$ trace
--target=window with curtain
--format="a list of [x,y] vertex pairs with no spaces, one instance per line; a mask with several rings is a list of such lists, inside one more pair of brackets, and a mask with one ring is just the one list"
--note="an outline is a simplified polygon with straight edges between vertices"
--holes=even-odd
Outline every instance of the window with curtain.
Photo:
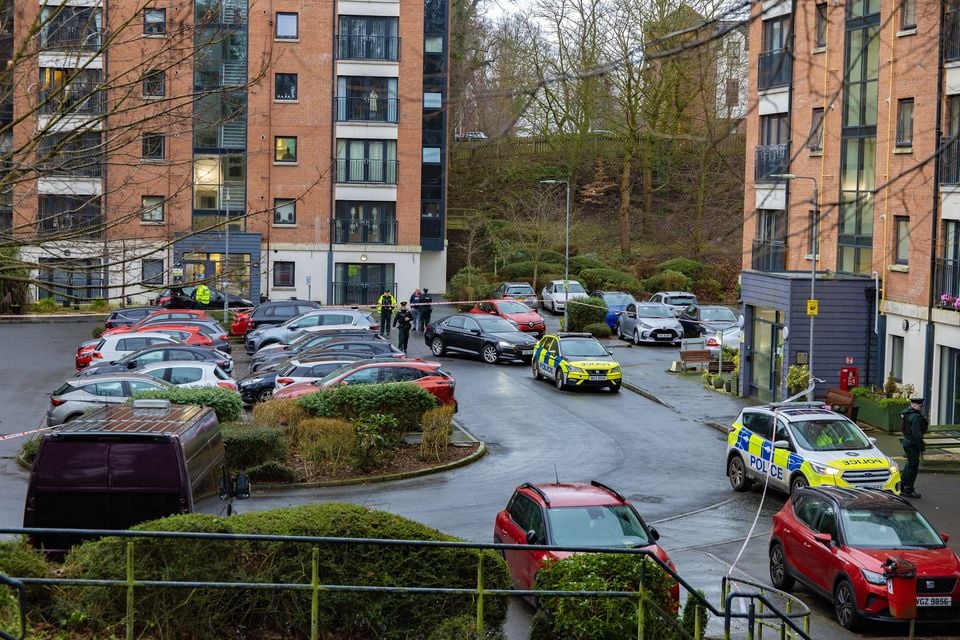
[[337,143],[337,182],[367,182],[395,184],[397,177],[396,140],[347,140],[339,139]]
[[909,256],[909,218],[905,216],[895,216],[895,264],[907,265]]
[[898,101],[896,139],[896,146],[901,148],[908,147],[912,147],[913,141],[914,98],[903,98]]
[[807,145],[808,149],[812,151],[822,151],[823,147],[823,132],[824,112],[824,108],[814,108],[812,112],[811,126],[808,138]]
[[273,272],[273,287],[295,287],[295,262],[291,261],[275,261]]
[[826,47],[827,29],[827,4],[816,4],[815,47]]

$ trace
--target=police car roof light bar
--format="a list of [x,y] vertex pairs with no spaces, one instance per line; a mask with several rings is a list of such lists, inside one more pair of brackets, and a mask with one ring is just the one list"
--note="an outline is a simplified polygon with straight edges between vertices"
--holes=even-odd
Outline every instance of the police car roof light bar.
[[606,485],[595,480],[591,480],[590,485],[603,489],[610,493],[623,502],[627,501],[625,497],[617,491]]
[[550,505],[551,504],[550,500],[546,494],[538,487],[528,482],[521,485],[521,488],[525,488],[529,489],[539,495],[546,505]]
[[822,401],[780,401],[782,402],[771,403],[767,406],[774,409],[805,408],[823,408],[827,405]]

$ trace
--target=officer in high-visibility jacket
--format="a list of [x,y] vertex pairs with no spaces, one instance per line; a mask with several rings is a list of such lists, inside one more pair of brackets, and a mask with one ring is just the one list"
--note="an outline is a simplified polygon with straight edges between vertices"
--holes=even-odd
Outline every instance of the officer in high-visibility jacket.
[[385,290],[378,300],[377,309],[380,319],[379,333],[385,336],[389,336],[391,332],[391,322],[393,312],[397,304],[397,300],[389,290]]
[[201,305],[208,305],[210,301],[211,296],[210,289],[205,284],[201,283],[197,287],[195,291],[195,298],[197,302]]

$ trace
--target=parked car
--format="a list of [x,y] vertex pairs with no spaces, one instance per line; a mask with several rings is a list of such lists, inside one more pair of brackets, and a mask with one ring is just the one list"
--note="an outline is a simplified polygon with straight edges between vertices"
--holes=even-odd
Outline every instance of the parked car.
[[[190,301],[191,307],[197,309],[217,310],[224,308],[224,298],[226,297],[228,308],[253,308],[255,305],[251,300],[231,294],[222,292],[212,287],[208,287],[210,292],[210,299],[208,303],[201,303],[196,300],[196,286],[184,286],[179,287],[183,293],[183,297]],[[160,293],[154,301],[157,306],[164,306],[171,301],[171,289],[167,288]]]
[[405,382],[411,382],[422,387],[431,393],[443,404],[456,407],[455,388],[455,380],[453,376],[441,369],[441,363],[406,358],[391,360],[379,359],[359,362],[345,366],[318,380],[290,385],[274,393],[274,398],[290,398],[314,392],[324,388],[345,384],[371,384]]
[[46,415],[47,426],[54,426],[69,422],[94,409],[110,404],[122,404],[139,391],[166,389],[172,386],[161,380],[135,373],[114,373],[92,378],[72,378],[66,381],[50,394],[50,406]]
[[537,342],[530,367],[535,380],[540,380],[545,377],[551,379],[559,392],[569,388],[588,388],[605,387],[616,393],[621,390],[623,376],[621,367],[609,351],[591,333],[575,332],[560,332],[552,334],[547,334]]
[[591,297],[601,298],[607,306],[607,313],[605,319],[606,324],[612,329],[616,329],[619,319],[626,309],[627,305],[636,302],[632,295],[624,292],[616,291],[604,291],[598,290],[591,293]]
[[616,336],[621,339],[632,340],[635,344],[648,343],[663,343],[678,346],[683,335],[683,328],[671,309],[666,305],[659,303],[640,302],[627,304],[624,313],[620,315],[616,328]]
[[477,131],[469,131],[462,134],[456,135],[456,140],[461,141],[482,141],[488,139],[487,135],[483,132]]
[[218,350],[207,347],[192,346],[179,343],[173,344],[161,344],[150,346],[99,366],[88,368],[78,373],[78,377],[101,375],[109,373],[135,371],[149,364],[168,361],[198,361],[213,362],[229,373],[233,371],[234,363],[230,356]]
[[288,343],[294,335],[305,331],[338,328],[360,328],[375,331],[380,327],[369,313],[355,309],[322,309],[309,312],[291,319],[278,326],[264,326],[254,330],[247,334],[245,344],[246,353],[252,354],[264,346],[277,343]]
[[216,386],[235,391],[238,390],[236,382],[220,367],[215,362],[205,361],[167,361],[150,363],[139,368],[136,371],[181,387],[201,387]]
[[134,324],[161,308],[154,306],[136,306],[134,307],[125,307],[112,312],[105,320],[105,329],[109,329],[121,326],[126,326]]
[[518,360],[526,363],[530,362],[537,339],[525,332],[519,330],[515,325],[500,317],[471,314],[455,314],[429,324],[424,333],[424,340],[434,356],[440,357],[451,351],[477,354],[485,363],[494,364],[504,360]]
[[[656,543],[660,536],[656,529],[646,524],[632,504],[618,492],[596,481],[588,483],[573,482],[565,483],[523,484],[516,488],[505,508],[496,515],[492,541],[499,544],[530,545],[530,550],[503,550],[504,557],[515,588],[526,590],[533,589],[539,572],[547,562],[568,558],[573,552],[537,548],[542,546],[642,548],[651,552],[670,567],[674,566],[667,553]],[[675,601],[679,602],[679,584],[674,583],[671,591]]]
[[185,344],[215,348],[215,344],[213,338],[203,333],[202,327],[198,325],[176,324],[162,324],[158,325],[147,325],[140,331],[147,331],[155,333],[163,333]]
[[290,344],[277,343],[265,346],[256,352],[252,357],[250,363],[252,372],[268,363],[289,359],[313,351],[322,351],[325,344],[349,341],[353,344],[360,342],[375,342],[380,344],[369,349],[363,349],[369,353],[377,353],[389,351],[381,345],[389,344],[381,335],[362,329],[356,329],[344,330],[335,330],[304,333],[294,338]]
[[[232,352],[232,346],[226,331],[220,323],[214,320],[207,321],[197,320],[177,320],[175,324],[187,327],[196,327],[204,335],[211,339],[213,343],[213,347],[228,354]],[[155,326],[163,326],[172,321],[156,320],[154,325],[150,322],[144,324],[142,330],[148,330]]]
[[721,346],[731,349],[739,349],[740,343],[740,328],[737,326],[732,326],[705,336],[705,347],[710,353],[712,358],[719,358]]
[[78,347],[75,357],[75,368],[79,370],[83,369],[90,365],[92,358],[92,354],[95,350],[101,339],[100,337],[82,342]]
[[[269,301],[259,304],[249,315],[245,321],[243,335],[265,325],[280,325],[294,317],[299,316],[314,310],[320,309],[321,305],[317,302],[293,299],[288,300],[281,300]],[[235,318],[239,319],[241,314],[237,314]]]
[[[244,402],[251,405],[268,400],[272,397],[279,373],[288,367],[290,361],[283,361],[268,365],[238,381],[238,387]],[[311,365],[316,366],[327,365],[327,370],[321,374],[309,377],[313,379],[320,378],[338,368],[355,361],[366,358],[352,354],[342,354],[342,355],[311,358],[302,362],[301,366]]]
[[140,330],[145,324],[152,323],[168,323],[172,321],[190,320],[191,321],[215,321],[212,317],[204,311],[187,309],[169,310],[161,309],[150,314],[141,320],[131,325],[121,326],[105,330],[102,335],[112,335]]
[[133,353],[154,345],[163,344],[171,345],[180,343],[166,334],[145,332],[141,332],[134,334],[123,334],[102,336],[95,348],[90,354],[90,364],[88,368],[84,369],[83,374],[103,365],[118,360],[128,354]]
[[353,355],[342,356],[296,359],[290,360],[282,367],[277,370],[274,392],[289,385],[317,380],[344,366],[352,364],[360,360],[369,360],[369,358],[363,358]]
[[939,533],[915,507],[905,499],[883,491],[822,486],[799,489],[774,516],[769,548],[769,568],[772,585],[778,589],[790,592],[798,580],[816,593],[832,599],[836,618],[841,626],[854,631],[865,619],[892,621],[887,575],[890,560],[895,558],[915,565],[916,612],[918,620],[960,621],[960,557],[946,546],[947,536]]
[[514,300],[486,300],[477,302],[469,313],[501,316],[513,324],[521,331],[535,334],[539,338],[545,333],[546,329],[543,317],[528,305]]
[[502,282],[493,294],[493,298],[505,300],[514,300],[525,304],[532,309],[536,309],[538,305],[537,295],[533,287],[528,282]]
[[675,291],[668,291],[666,292],[656,292],[649,300],[649,302],[661,303],[667,305],[671,310],[675,316],[679,316],[683,310],[692,305],[699,304],[696,298],[692,293]]
[[693,338],[712,333],[728,328],[737,324],[738,318],[729,307],[716,305],[704,305],[692,304],[682,311],[678,318],[684,329],[684,337]]
[[579,282],[572,280],[566,281],[566,286],[564,280],[553,280],[545,285],[541,292],[541,302],[544,309],[548,309],[555,314],[563,313],[568,299],[570,300],[589,297],[583,286]]

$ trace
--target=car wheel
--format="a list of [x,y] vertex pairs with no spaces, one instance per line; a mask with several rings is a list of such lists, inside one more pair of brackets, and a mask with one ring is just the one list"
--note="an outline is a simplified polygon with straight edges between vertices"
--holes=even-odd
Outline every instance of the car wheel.
[[790,485],[790,494],[792,495],[797,489],[809,486],[809,482],[806,478],[802,473],[799,473],[792,478]]
[[555,372],[555,378],[554,380],[556,388],[561,391],[564,390],[566,385],[563,372],[558,368]]
[[620,390],[622,385],[621,382],[615,382],[610,384],[609,389],[614,393],[618,393]]
[[484,362],[491,364],[496,364],[499,359],[499,353],[496,345],[490,344],[482,346],[481,356]]
[[778,542],[774,542],[770,549],[769,558],[769,569],[772,586],[780,590],[786,592],[790,592],[795,584],[794,578],[790,576],[787,569],[786,560],[782,545]]
[[436,356],[443,356],[446,352],[446,348],[441,338],[436,336],[432,341],[430,346],[432,354]]
[[635,329],[634,333],[633,340],[636,345],[640,345],[641,343],[641,339],[639,329]]
[[836,587],[834,594],[834,603],[835,613],[838,623],[845,628],[849,630],[855,630],[860,624],[860,616],[857,610],[855,593],[851,583],[846,579],[842,579]]
[[65,418],[63,422],[66,423],[70,422],[80,417],[84,414],[80,413],[76,413],[70,415]]
[[542,380],[543,376],[539,369],[537,361],[533,360],[531,363],[531,369],[534,380]]
[[751,487],[752,481],[748,478],[746,468],[743,460],[740,455],[732,455],[728,461],[727,470],[728,478],[732,488],[738,492],[745,492]]
[[620,322],[618,322],[616,326],[617,338],[622,341],[625,337],[624,332],[623,334],[622,326]]
[[259,403],[265,402],[270,400],[272,396],[272,390],[270,387],[259,392],[256,397],[256,402]]

